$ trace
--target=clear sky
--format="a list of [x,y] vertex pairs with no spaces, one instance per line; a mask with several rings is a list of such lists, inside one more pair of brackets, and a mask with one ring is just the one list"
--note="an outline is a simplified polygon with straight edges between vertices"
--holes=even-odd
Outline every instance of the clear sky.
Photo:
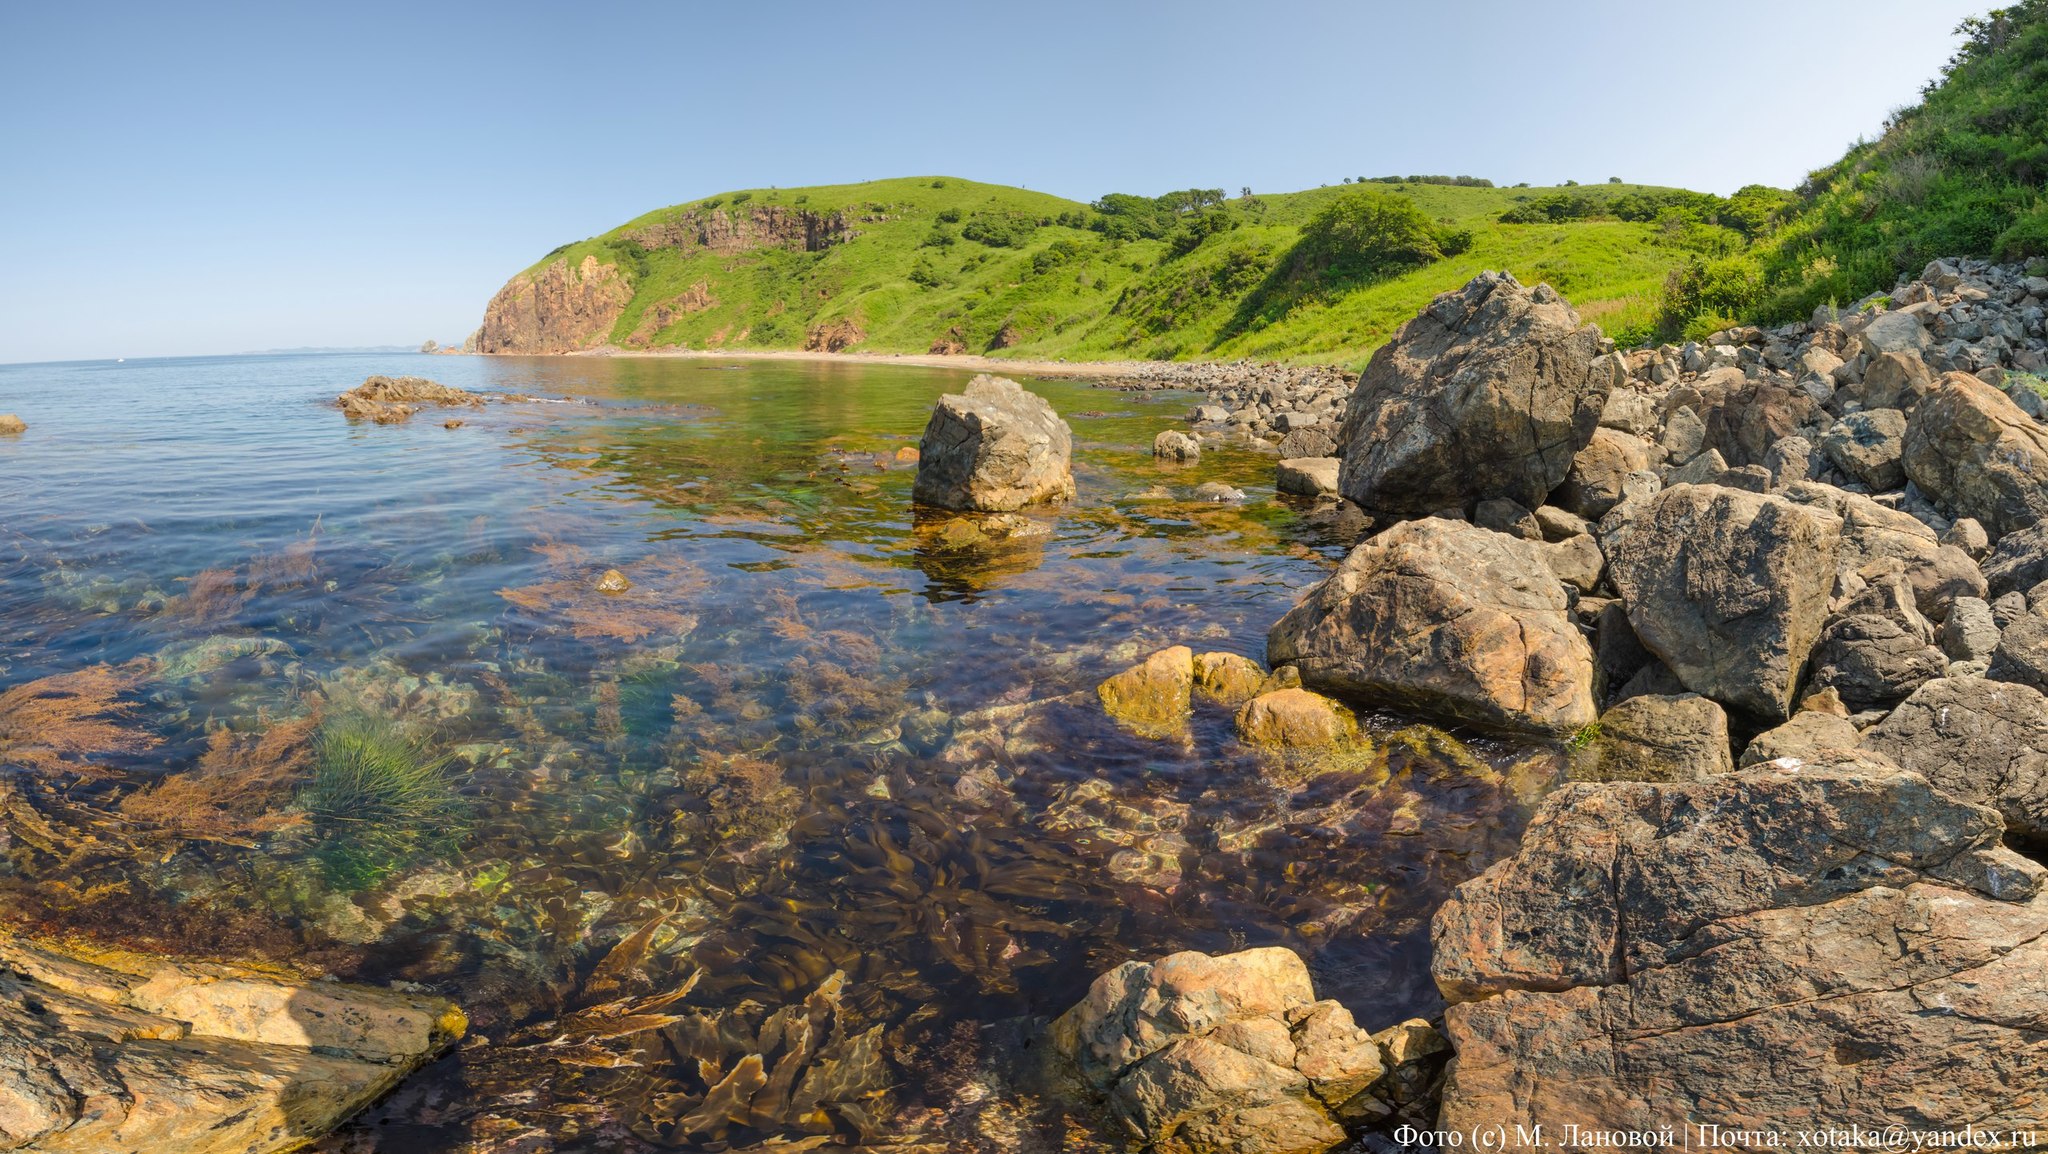
[[1953,26],[1990,0],[1724,0],[1720,3],[1252,0],[802,3],[568,2],[110,3],[0,0],[0,237],[9,261],[0,283],[0,362],[461,340],[502,281],[558,244],[596,234],[649,209],[727,190],[941,173],[1091,199],[1107,190],[1152,193],[1193,186],[1284,192],[1366,174],[1467,173],[1503,183],[1626,180],[1724,192],[1754,181],[1790,187],[1915,96],[1954,48]]

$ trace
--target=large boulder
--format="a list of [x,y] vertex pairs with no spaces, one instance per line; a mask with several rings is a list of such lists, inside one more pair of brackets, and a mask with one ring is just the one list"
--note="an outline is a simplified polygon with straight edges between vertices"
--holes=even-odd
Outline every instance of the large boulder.
[[259,1154],[298,1148],[356,1112],[461,1036],[466,1025],[461,1013],[445,1000],[332,982],[304,982],[224,965],[180,962],[118,953],[98,953],[90,960],[48,947],[0,937],[0,1149],[72,1154],[143,1151],[159,1154]]
[[1463,885],[1435,917],[1433,971],[1449,1005],[1445,1026],[1458,1054],[1444,1095],[1439,1130],[1504,1134],[1499,1150],[1553,1149],[1562,1131],[1698,1133],[1700,1124],[1779,1135],[1770,1145],[1797,1145],[1797,1130],[1938,1126],[1960,1118],[1993,1130],[2040,1126],[2048,1051],[2038,1043],[2048,1016],[2048,906],[2041,867],[2001,846],[1999,815],[1936,790],[1920,777],[1878,760],[1846,753],[1824,764],[1762,766],[1689,784],[1566,785],[1544,800],[1517,854]]
[[1502,496],[1533,509],[1557,486],[1596,427],[1610,380],[1593,371],[1601,340],[1597,327],[1583,326],[1569,305],[1546,284],[1527,289],[1507,274],[1489,272],[1436,299],[1375,352],[1349,400],[1337,439],[1343,459],[1342,495],[1370,511],[1422,514]]
[[1068,500],[1076,491],[1070,465],[1072,433],[1047,402],[1008,379],[981,374],[975,377],[961,394],[944,394],[937,404],[922,436],[913,497],[917,503],[962,511],[1008,512],[1033,504]]
[[1194,653],[1188,646],[1172,646],[1149,655],[1146,659],[1098,684],[1097,693],[1105,712],[1125,728],[1147,737],[1167,737],[1183,731],[1189,718],[1195,681]]
[[1649,469],[1651,462],[1649,444],[1630,434],[1603,427],[1595,430],[1588,444],[1575,455],[1571,468],[1553,498],[1558,506],[1589,520],[1598,520],[1622,499],[1624,484],[1630,475]]
[[1567,595],[1540,555],[1538,544],[1457,521],[1433,518],[1401,523],[1356,547],[1329,579],[1311,589],[1268,634],[1268,664],[1295,664],[1304,684],[1371,703],[1494,729],[1570,733],[1595,720],[1591,650],[1572,622]]
[[1704,374],[1693,386],[1700,396],[1700,416],[1704,425],[1704,447],[1718,451],[1730,466],[1765,465],[1771,448],[1780,440],[1816,426],[1822,421],[1820,406],[1788,379],[1765,377],[1751,379],[1735,368],[1727,367]]
[[1986,578],[1970,555],[1960,547],[1941,542],[1934,531],[1911,515],[1886,506],[1866,496],[1808,480],[1785,485],[1781,497],[1831,513],[1843,519],[1842,543],[1837,555],[1837,578],[1846,581],[1875,562],[1899,561],[1914,592],[1916,608],[1932,620],[1945,620],[1955,599],[1985,596]]
[[2013,835],[2034,842],[2048,842],[2048,698],[2029,685],[1973,677],[1930,679],[1862,737],[1866,746],[1927,777],[1938,787],[1959,798],[1997,808]]
[[2048,429],[2025,414],[2003,392],[1973,376],[1951,372],[1942,377],[1914,410],[1906,429],[1902,461],[1907,475],[1918,488],[1958,515],[1975,518],[1995,535],[2030,527],[2048,513]]
[[1992,679],[2027,685],[2039,690],[2048,691],[2048,616],[2030,610],[2021,614],[2000,633],[1985,675]]
[[1358,1027],[1341,1003],[1316,999],[1308,971],[1299,956],[1286,948],[1266,947],[1216,957],[1188,950],[1152,963],[1129,961],[1095,979],[1084,999],[1053,1023],[1050,1033],[1055,1050],[1091,1090],[1105,1096],[1112,1114],[1136,1140],[1164,1154],[1319,1154],[1346,1138],[1339,1121],[1383,1116],[1392,1105],[1374,1094],[1391,1066],[1379,1040]]
[[1820,448],[1837,468],[1874,491],[1885,491],[1901,487],[1906,479],[1901,460],[1907,420],[1905,414],[1895,409],[1876,409],[1852,413],[1835,423],[1820,439]]
[[1838,517],[1779,498],[1716,486],[1681,485],[1659,492],[1605,541],[1610,577],[1622,598],[1635,634],[1690,690],[1766,719],[1789,717],[1798,680],[1828,610],[1842,525]]
[[1925,682],[1943,675],[1950,658],[1935,645],[1935,627],[1916,609],[1912,591],[1895,567],[1891,576],[1873,583],[1846,603],[1824,626],[1811,654],[1813,686],[1833,689],[1851,709],[1889,708]]

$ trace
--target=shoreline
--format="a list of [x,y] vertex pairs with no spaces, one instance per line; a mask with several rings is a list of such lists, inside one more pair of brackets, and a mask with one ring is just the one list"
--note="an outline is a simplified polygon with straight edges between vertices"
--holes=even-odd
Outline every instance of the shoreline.
[[538,357],[651,359],[746,360],[826,362],[965,369],[974,372],[1009,372],[1036,377],[1121,379],[1159,373],[1164,365],[1200,366],[1239,363],[1215,361],[1081,361],[1006,359],[973,354],[827,352],[808,350],[715,350],[679,349],[627,350],[607,348],[561,353],[456,353],[439,355],[498,357]]

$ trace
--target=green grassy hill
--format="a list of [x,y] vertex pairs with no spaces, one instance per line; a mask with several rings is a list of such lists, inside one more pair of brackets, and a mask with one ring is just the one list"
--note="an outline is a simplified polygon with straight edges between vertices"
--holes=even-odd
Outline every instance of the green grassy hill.
[[[594,238],[558,248],[523,275],[535,276],[557,261],[579,269],[587,256],[621,270],[632,296],[609,329],[609,342],[624,348],[796,348],[828,342],[860,351],[925,352],[935,346],[1021,357],[1358,361],[1436,294],[1485,269],[1505,269],[1527,282],[1548,281],[1609,331],[1645,333],[1658,314],[1667,275],[1697,254],[1732,251],[1742,238],[1712,222],[1718,197],[1624,184],[1512,189],[1433,183],[1364,181],[1290,194],[1106,197],[1092,206],[1037,192],[946,177],[915,177],[848,185],[740,191],[657,210]],[[1302,239],[1319,213],[1341,203],[1388,206],[1419,250],[1374,234],[1331,257],[1309,260]],[[777,244],[705,246],[704,225],[827,217],[855,234],[811,251],[792,233]],[[1542,223],[1502,223],[1519,208]]]
[[1697,335],[1739,319],[1772,322],[1806,319],[1820,305],[1842,306],[1893,286],[1900,274],[1917,274],[1932,258],[1965,256],[2032,262],[2048,258],[2048,0],[2027,0],[1961,24],[1962,46],[1916,104],[1893,112],[1877,139],[1859,143],[1836,162],[1813,172],[1751,250],[1691,262],[1674,281],[1663,321],[1667,332]]

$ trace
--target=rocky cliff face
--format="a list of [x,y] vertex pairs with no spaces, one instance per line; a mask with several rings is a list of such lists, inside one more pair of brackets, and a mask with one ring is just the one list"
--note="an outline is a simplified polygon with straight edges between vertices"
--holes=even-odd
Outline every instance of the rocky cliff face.
[[843,211],[819,212],[776,205],[686,210],[673,218],[630,231],[628,237],[649,249],[679,249],[704,248],[719,252],[737,252],[772,246],[813,253],[844,242],[856,235]]
[[566,259],[553,261],[536,272],[519,274],[493,297],[475,341],[476,351],[486,353],[556,354],[580,350],[603,341],[633,295],[631,284],[615,264],[600,264],[594,256],[587,256],[573,270]]

